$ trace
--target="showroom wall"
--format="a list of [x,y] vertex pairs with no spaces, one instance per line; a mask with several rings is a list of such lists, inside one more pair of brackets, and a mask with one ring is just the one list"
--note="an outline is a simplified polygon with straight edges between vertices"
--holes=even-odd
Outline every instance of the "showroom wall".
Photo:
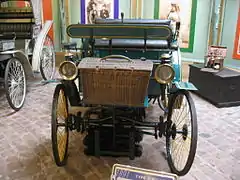
[[58,0],[52,0],[53,15],[54,21],[53,25],[54,37],[55,49],[56,51],[60,51],[60,29],[59,31],[60,24],[59,9],[59,5],[58,7],[59,3]]
[[209,29],[210,9],[211,0],[197,0],[197,6],[195,30],[194,43],[193,48],[193,52],[191,53],[182,53],[183,59],[183,60],[190,61],[195,61],[200,62],[198,61],[203,61],[203,58],[206,53],[207,49],[208,35]]
[[238,16],[238,12],[240,5],[240,1],[238,0],[227,0],[226,7],[225,15],[224,20],[223,32],[222,37],[222,45],[228,47],[228,52],[227,57],[225,61],[225,65],[233,68],[237,68],[240,69],[240,60],[236,60],[232,59],[233,50],[234,46],[235,35],[236,29],[237,20]]
[[[210,8],[211,0],[198,0],[197,3],[196,21],[195,28],[195,34],[193,52],[191,53],[186,52],[182,53],[183,60],[187,61],[204,62],[203,58],[206,53],[208,45],[207,46],[208,41],[209,27],[210,12]],[[233,48],[235,36],[236,27],[238,11],[239,4],[239,0],[226,0],[226,5],[224,17],[222,39],[222,45],[228,47],[228,54],[225,63],[228,66],[240,67],[240,60],[233,60],[232,57]],[[80,22],[80,0],[69,0],[70,15],[70,23],[76,23]],[[154,18],[154,0],[142,0],[143,6],[142,18],[150,19]],[[119,0],[119,12],[124,12],[126,18],[130,18],[131,12],[131,4],[129,0]],[[59,19],[55,17],[55,36],[59,35],[57,27],[59,23]],[[53,0],[56,6],[54,6],[55,9],[54,14],[57,15],[57,0]],[[80,43],[81,42],[75,39],[71,41],[76,41]]]

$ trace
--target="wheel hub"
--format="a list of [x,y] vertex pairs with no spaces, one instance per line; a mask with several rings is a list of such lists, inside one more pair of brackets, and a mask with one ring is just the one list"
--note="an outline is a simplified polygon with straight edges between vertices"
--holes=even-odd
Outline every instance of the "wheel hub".
[[176,124],[173,124],[171,130],[171,134],[173,139],[177,138],[176,137],[177,131]]
[[182,134],[183,136],[183,140],[186,140],[187,138],[188,132],[188,128],[186,124],[184,124],[183,127],[182,132],[183,130]]
[[77,117],[72,115],[70,115],[69,117],[68,115],[67,122],[67,126],[71,131],[76,130],[78,131],[76,132],[79,132],[83,130],[83,126],[81,121],[82,120]]
[[13,87],[17,85],[16,81],[13,79],[11,81],[11,86]]
[[70,115],[70,116],[67,117],[65,121],[66,123],[67,121],[66,125],[71,131],[76,129],[75,124],[74,117]]

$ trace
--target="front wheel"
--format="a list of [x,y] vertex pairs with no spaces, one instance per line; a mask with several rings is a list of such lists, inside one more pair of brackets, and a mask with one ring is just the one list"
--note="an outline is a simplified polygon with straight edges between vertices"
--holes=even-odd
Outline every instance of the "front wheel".
[[197,117],[195,108],[194,103],[188,91],[183,90],[179,90],[174,94],[170,100],[169,109],[169,113],[167,118],[166,139],[167,157],[168,163],[172,173],[176,174],[180,176],[187,174],[191,167],[194,160],[195,155],[197,146],[197,136],[198,132],[197,123]]
[[4,79],[4,83],[6,94],[7,99],[10,106],[16,111],[20,110],[24,103],[26,94],[26,80],[25,71],[23,65],[20,61],[20,60],[14,57],[9,60],[8,60],[5,71]]
[[58,166],[63,166],[66,164],[67,158],[68,145],[69,137],[68,118],[69,118],[68,111],[68,103],[67,98],[66,91],[63,84],[58,84],[56,87],[53,98],[52,109],[52,120],[51,124],[52,138],[52,144],[53,154],[55,161]]

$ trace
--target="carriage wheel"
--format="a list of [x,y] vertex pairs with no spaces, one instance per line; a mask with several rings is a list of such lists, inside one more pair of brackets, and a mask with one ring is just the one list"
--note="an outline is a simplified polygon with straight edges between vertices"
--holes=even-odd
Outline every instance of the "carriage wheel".
[[7,65],[5,71],[4,79],[4,83],[6,94],[7,99],[10,106],[16,111],[20,110],[24,103],[26,94],[26,80],[25,71],[23,65],[18,59],[14,57],[9,60],[8,59]]
[[67,123],[69,118],[68,113],[68,103],[66,93],[64,86],[65,85],[59,84],[56,87],[53,98],[52,111],[52,120],[51,124],[52,128],[51,127],[52,133],[52,144],[53,154],[55,161],[58,166],[62,166],[66,164],[67,158],[68,145],[69,137],[69,131]]
[[55,71],[55,54],[53,42],[49,36],[46,36],[43,46],[40,58],[40,71],[43,79],[45,80],[49,80],[53,78]]
[[192,99],[189,93],[185,90],[181,90],[174,93],[170,101],[169,112],[167,120],[166,140],[167,156],[168,163],[170,168],[172,172],[180,176],[186,175],[190,169],[194,160],[195,155],[197,146],[197,119],[195,107]]

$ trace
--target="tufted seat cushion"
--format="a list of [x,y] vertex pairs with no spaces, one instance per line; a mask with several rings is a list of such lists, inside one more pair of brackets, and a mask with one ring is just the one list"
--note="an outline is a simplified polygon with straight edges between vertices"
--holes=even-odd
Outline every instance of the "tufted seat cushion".
[[95,22],[95,24],[154,24],[163,25],[167,25],[169,26],[171,22],[170,20],[150,19],[122,19],[124,20],[118,19],[96,19]]
[[[113,39],[112,42],[112,48],[144,48],[144,40],[138,39]],[[146,40],[146,48],[151,49],[166,49],[170,46],[168,46],[168,41],[164,40]],[[108,40],[96,39],[95,42],[95,47],[98,48],[105,48],[109,47],[109,42]]]

